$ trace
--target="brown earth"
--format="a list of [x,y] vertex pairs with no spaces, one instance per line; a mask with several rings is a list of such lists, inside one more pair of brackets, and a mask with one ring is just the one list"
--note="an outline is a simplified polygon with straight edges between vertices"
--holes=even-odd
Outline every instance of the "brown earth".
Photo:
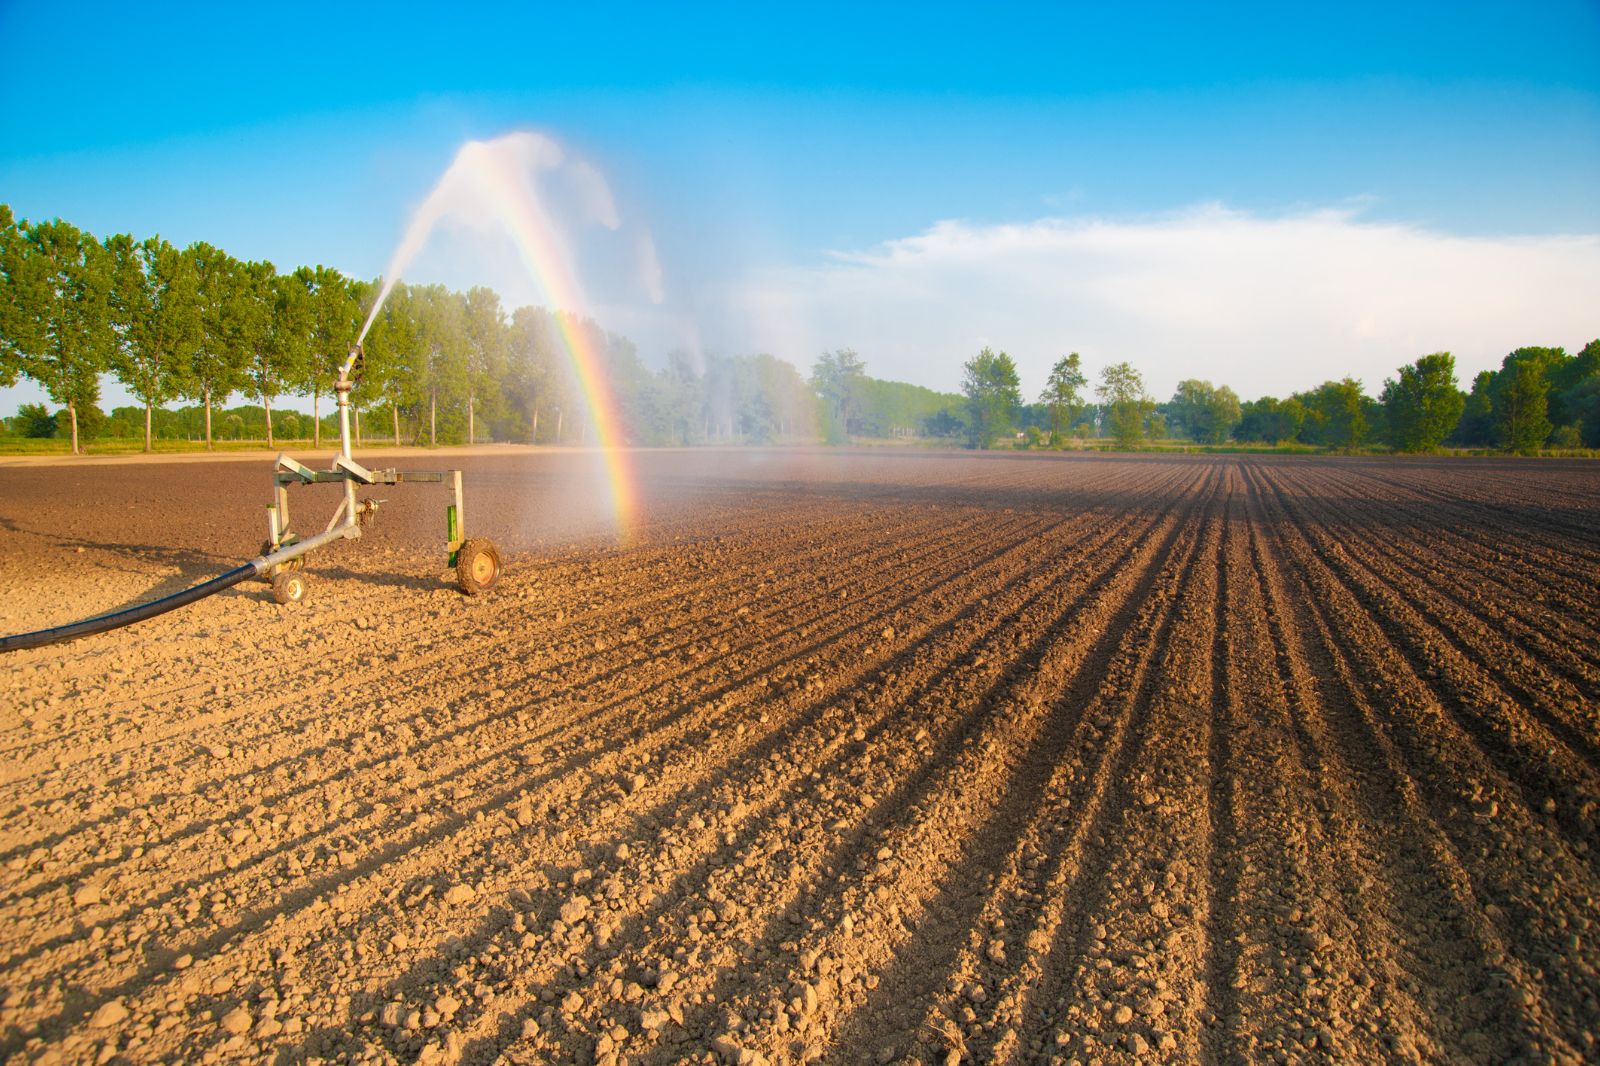
[[[394,488],[368,537],[312,556],[310,600],[280,608],[254,582],[128,630],[0,658],[0,1056],[10,1061],[849,1062],[1227,1061],[1576,1062],[1600,1057],[1600,469],[1587,463],[698,451],[636,454],[643,491],[638,537],[616,543],[589,456],[524,452],[466,456],[469,531],[500,542],[509,572],[492,596],[465,600],[442,579],[442,494],[427,486]],[[263,532],[268,467],[254,462],[10,464],[0,469],[0,631],[40,628],[182,587],[254,554]]]

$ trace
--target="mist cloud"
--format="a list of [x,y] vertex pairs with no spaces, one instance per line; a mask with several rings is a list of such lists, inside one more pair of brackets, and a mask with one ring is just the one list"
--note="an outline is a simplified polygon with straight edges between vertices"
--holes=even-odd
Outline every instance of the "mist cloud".
[[1475,237],[1445,234],[1410,225],[1364,221],[1353,211],[1319,210],[1270,218],[1208,205],[1170,215],[1136,220],[1053,218],[1003,226],[944,221],[919,234],[863,250],[832,252],[820,266],[774,270],[725,288],[727,334],[713,342],[737,350],[767,350],[807,367],[821,350],[854,346],[874,374],[949,389],[958,385],[961,363],[986,344],[1005,349],[1017,360],[1027,394],[1038,391],[1054,358],[1078,350],[1091,370],[1126,358],[1143,371],[1153,392],[1165,396],[1185,376],[1230,383],[1245,397],[1307,388],[1329,377],[1354,375],[1375,392],[1399,364],[1436,350],[1454,351],[1463,382],[1523,343],[1579,345],[1600,333],[1600,235]]

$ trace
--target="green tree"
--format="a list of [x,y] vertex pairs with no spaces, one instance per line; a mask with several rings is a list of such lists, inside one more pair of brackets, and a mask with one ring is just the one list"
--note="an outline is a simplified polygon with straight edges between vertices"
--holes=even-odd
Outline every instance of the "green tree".
[[1208,380],[1188,379],[1180,382],[1168,407],[1173,418],[1192,439],[1200,443],[1216,444],[1226,440],[1242,416],[1241,404],[1236,394],[1228,386],[1214,387]]
[[1466,397],[1456,385],[1454,358],[1450,353],[1442,352],[1421,357],[1414,363],[1400,368],[1398,378],[1386,379],[1381,398],[1387,435],[1395,451],[1416,452],[1435,450],[1454,429],[1464,410]]
[[1241,418],[1234,430],[1234,438],[1243,441],[1263,441],[1275,446],[1281,441],[1295,439],[1300,433],[1305,417],[1305,409],[1300,400],[1292,396],[1282,401],[1269,396],[1241,404]]
[[498,295],[493,290],[483,287],[474,287],[465,294],[463,313],[467,425],[468,444],[476,443],[476,408],[483,399],[497,397],[506,372],[507,326]]
[[191,357],[187,396],[203,403],[205,440],[209,450],[213,441],[212,411],[215,403],[224,402],[231,393],[245,385],[246,353],[241,341],[236,290],[240,289],[243,264],[210,244],[198,242],[186,248],[184,254],[191,264],[199,293],[200,314],[199,339]]
[[1472,387],[1464,402],[1462,415],[1449,439],[1458,444],[1471,447],[1486,447],[1492,444],[1494,439],[1494,422],[1493,397],[1495,376],[1492,371],[1484,370],[1475,375]]
[[[528,441],[538,443],[542,427],[547,439],[554,424],[551,414],[564,405],[566,378],[560,369],[560,344],[553,316],[544,308],[522,307],[513,312],[509,329],[507,355],[510,401],[520,412]],[[684,433],[693,420],[691,415],[684,413]],[[669,353],[668,362],[670,368],[674,357]],[[689,443],[685,436],[680,443]]]
[[1348,450],[1359,447],[1367,436],[1368,424],[1361,384],[1358,380],[1348,377],[1338,381],[1327,381],[1311,392],[1295,395],[1306,411],[1301,436],[1306,442],[1331,448]]
[[857,415],[860,395],[865,377],[865,365],[854,350],[846,348],[830,353],[823,353],[814,365],[811,376],[812,386],[821,401],[826,424],[825,435],[831,443],[847,440]]
[[53,438],[58,430],[57,418],[41,403],[26,403],[19,406],[18,413],[12,421],[18,432],[23,436],[35,439],[44,439]]
[[1142,375],[1125,361],[1103,368],[1096,393],[1106,408],[1107,419],[1113,437],[1120,448],[1134,448],[1145,438],[1145,423],[1155,406],[1146,391]]
[[962,390],[966,400],[969,447],[987,448],[995,437],[1010,431],[1021,403],[1020,380],[1014,363],[1007,353],[985,348],[965,363]]
[[442,400],[450,411],[464,404],[467,388],[467,368],[464,305],[455,294],[441,285],[412,286],[412,294],[416,302],[417,348],[409,367],[413,378],[415,396],[426,400],[429,447],[436,446],[439,438],[439,411]]
[[1550,383],[1549,418],[1567,437],[1577,440],[1585,439],[1587,431],[1583,428],[1600,416],[1594,409],[1594,397],[1600,390],[1600,339],[1589,342],[1576,356],[1562,356],[1546,368]]
[[794,434],[800,426],[810,424],[814,416],[814,396],[809,386],[792,364],[764,352],[750,358],[751,370],[762,405],[772,420],[773,435],[780,440]]
[[302,267],[293,273],[309,295],[307,348],[296,386],[299,392],[310,394],[313,401],[312,424],[313,447],[320,447],[320,396],[332,391],[338,372],[355,341],[363,321],[363,286],[333,269],[319,265],[315,269]]
[[1493,395],[1496,442],[1503,449],[1521,454],[1535,454],[1554,428],[1547,415],[1549,386],[1544,359],[1538,354],[1522,355],[1513,352],[1505,361],[1501,370],[1496,376]]
[[180,396],[186,387],[192,356],[200,340],[200,308],[198,284],[190,260],[169,243],[156,237],[135,243],[130,236],[116,235],[105,242],[113,270],[109,304],[114,340],[110,363],[118,378],[144,406],[144,451],[152,451],[152,410]]
[[968,402],[964,396],[946,393],[907,383],[882,380],[864,376],[858,390],[857,428],[870,435],[881,437],[909,437],[923,421],[939,410],[965,408]]
[[386,405],[391,421],[393,444],[401,445],[400,410],[414,404],[416,378],[410,366],[418,347],[420,328],[416,313],[416,301],[412,288],[401,283],[395,286],[384,303],[364,343],[365,367],[364,389],[367,407],[374,411]]
[[245,371],[254,392],[262,401],[268,447],[275,444],[271,401],[294,382],[303,380],[310,333],[310,296],[301,280],[293,275],[280,276],[271,262],[254,261],[244,264],[233,292],[234,316],[239,342],[246,356]]
[[965,423],[948,409],[940,409],[923,421],[923,431],[926,435],[938,438],[952,438],[963,434],[966,429]]
[[1577,357],[1568,355],[1563,347],[1526,346],[1519,348],[1510,354],[1509,359],[1520,361],[1534,360],[1540,363],[1548,386],[1546,394],[1546,415],[1553,429],[1570,423],[1575,419],[1566,408],[1563,395],[1583,374],[1583,362]]
[[90,235],[65,222],[57,220],[25,226],[8,281],[7,345],[21,354],[20,371],[44,387],[51,400],[67,408],[73,453],[80,453],[79,416],[96,404],[99,393],[98,373],[108,365],[113,341],[108,309],[111,273],[105,248]]
[[29,323],[21,317],[19,290],[29,284],[28,273],[32,261],[26,254],[28,245],[22,228],[18,226],[9,205],[0,204],[0,386],[10,386],[16,383],[26,353],[35,348],[23,334]]
[[1076,351],[1055,361],[1040,397],[1040,402],[1049,408],[1052,443],[1058,443],[1065,431],[1084,405],[1082,390],[1087,386],[1087,379],[1082,370],[1080,356]]

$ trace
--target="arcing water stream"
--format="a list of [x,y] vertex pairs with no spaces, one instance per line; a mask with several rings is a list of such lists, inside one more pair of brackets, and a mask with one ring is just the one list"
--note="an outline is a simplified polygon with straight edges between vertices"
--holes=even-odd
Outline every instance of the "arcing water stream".
[[[479,230],[499,231],[513,239],[524,262],[555,311],[583,314],[588,309],[572,253],[573,222],[617,230],[621,223],[609,185],[596,167],[571,155],[555,140],[537,133],[522,132],[465,144],[425,200],[417,207],[384,272],[382,286],[357,340],[364,340],[394,286],[442,222]],[[652,303],[662,299],[660,269],[649,233],[641,230],[637,242],[641,281]],[[555,219],[547,206],[551,190],[567,193],[562,202],[575,210],[577,218]]]
[[[597,168],[568,154],[556,141],[538,134],[525,132],[464,144],[430,195],[419,205],[390,261],[377,298],[357,340],[364,340],[396,283],[442,222],[494,232],[511,238],[523,266],[549,306],[601,447],[617,526],[625,536],[629,533],[636,493],[616,405],[595,331],[581,321],[589,306],[574,259],[571,236],[576,222],[615,231],[622,225],[609,186]],[[641,230],[635,242],[640,283],[653,303],[662,302],[660,265],[648,232]],[[553,217],[547,191],[569,212],[560,219]]]

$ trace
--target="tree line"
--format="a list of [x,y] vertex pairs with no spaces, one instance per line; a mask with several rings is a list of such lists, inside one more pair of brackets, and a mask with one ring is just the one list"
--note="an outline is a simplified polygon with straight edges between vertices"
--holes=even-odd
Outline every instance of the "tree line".
[[[583,318],[534,306],[507,310],[492,289],[401,284],[394,287],[365,339],[365,380],[354,396],[357,435],[403,443],[590,442],[596,434],[566,354],[572,337],[598,354],[619,412],[623,442],[638,444],[760,443],[788,439],[935,438],[984,447],[1021,435],[1025,446],[1105,437],[1124,447],[1178,435],[1207,445],[1235,441],[1351,449],[1376,444],[1411,452],[1451,445],[1529,452],[1544,447],[1600,447],[1600,340],[1569,356],[1562,348],[1520,347],[1461,391],[1450,353],[1429,354],[1398,370],[1374,400],[1350,377],[1289,396],[1242,402],[1230,387],[1186,379],[1165,403],[1150,397],[1140,373],[1126,361],[1102,367],[1093,388],[1078,353],[1057,360],[1037,401],[1025,403],[1015,363],[1005,352],[985,348],[965,364],[960,394],[874,378],[851,348],[821,354],[807,375],[773,355],[702,356],[672,351],[658,370],[645,367],[631,342]],[[180,249],[161,239],[116,235],[102,240],[59,219],[29,224],[0,203],[0,385],[26,377],[40,384],[65,418],[29,404],[8,427],[25,435],[67,435],[76,453],[81,437],[142,431],[147,450],[156,436],[202,439],[306,435],[318,446],[333,423],[320,412],[345,354],[356,338],[379,285],[320,265],[281,272],[270,262],[240,260],[202,241]],[[142,407],[103,414],[98,407],[101,373],[112,372]],[[311,398],[310,418],[273,407],[286,394]],[[214,411],[240,393],[253,404]]]
[[1280,399],[1269,396],[1242,402],[1230,387],[1195,378],[1181,381],[1170,400],[1159,404],[1147,391],[1141,374],[1126,361],[1103,367],[1091,399],[1080,355],[1072,353],[1055,362],[1037,404],[1024,404],[1015,365],[1006,353],[984,349],[964,365],[964,432],[969,446],[986,447],[997,438],[1019,432],[1030,444],[1045,441],[1061,446],[1074,438],[1107,436],[1123,447],[1176,436],[1211,445],[1228,442],[1293,443],[1342,451],[1377,445],[1401,452],[1426,452],[1446,445],[1531,454],[1543,448],[1600,448],[1600,339],[1571,356],[1559,347],[1524,347],[1507,354],[1499,370],[1478,373],[1468,393],[1458,387],[1453,356],[1446,351],[1423,356],[1384,381],[1379,397],[1367,397],[1360,382],[1349,377]]
[[[202,241],[181,249],[162,239],[117,235],[102,240],[60,219],[29,224],[0,204],[0,385],[31,378],[60,407],[64,420],[32,404],[11,422],[13,431],[66,435],[77,453],[84,428],[125,430],[129,421],[119,409],[108,418],[98,408],[101,374],[109,372],[140,402],[146,449],[157,435],[200,436],[209,446],[219,433],[258,427],[270,445],[286,425],[298,432],[304,418],[272,409],[285,394],[310,397],[313,444],[329,426],[320,410],[379,286],[320,265],[281,272],[270,262],[240,260]],[[489,440],[594,441],[589,407],[579,394],[566,349],[571,336],[598,352],[619,408],[625,441],[636,443],[695,443],[736,439],[762,441],[812,433],[818,397],[794,366],[767,355],[698,358],[675,351],[657,372],[643,367],[631,343],[584,318],[531,306],[508,311],[490,288],[456,292],[437,285],[397,285],[365,338],[365,382],[353,395],[358,423],[366,415],[368,435],[428,443]],[[874,407],[873,426],[897,431],[892,402]],[[237,393],[257,403],[225,412],[219,427],[213,410]],[[170,410],[181,399],[195,406]]]

